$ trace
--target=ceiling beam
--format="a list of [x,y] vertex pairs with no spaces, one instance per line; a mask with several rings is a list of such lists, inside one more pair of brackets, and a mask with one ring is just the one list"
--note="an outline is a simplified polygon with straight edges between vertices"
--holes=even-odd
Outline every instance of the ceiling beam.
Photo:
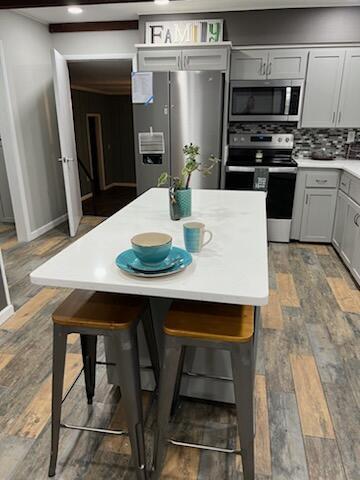
[[106,31],[127,30],[138,30],[138,20],[128,20],[126,21],[114,21],[92,22],[83,22],[65,23],[49,24],[49,32],[53,33],[86,32]]
[[71,0],[0,0],[0,9],[11,9],[26,8],[49,7],[54,7],[75,5],[84,5],[107,4],[113,3],[124,4],[134,3],[147,2],[153,2],[153,0],[75,0],[77,1]]

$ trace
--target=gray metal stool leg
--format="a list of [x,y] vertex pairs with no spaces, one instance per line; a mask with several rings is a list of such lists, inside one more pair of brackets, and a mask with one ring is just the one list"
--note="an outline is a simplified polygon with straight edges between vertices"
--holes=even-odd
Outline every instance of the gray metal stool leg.
[[152,478],[156,479],[160,478],[163,462],[165,457],[170,414],[175,391],[177,375],[180,363],[182,349],[181,344],[176,344],[176,340],[165,337],[165,345],[163,365],[161,370],[158,412],[157,424],[155,438],[154,467],[154,472]]
[[52,389],[52,406],[51,441],[51,454],[49,472],[49,476],[51,477],[55,475],[58,452],[61,414],[63,387],[65,363],[67,335],[63,330],[61,326],[55,324],[53,331],[53,366]]
[[81,344],[83,360],[85,381],[87,398],[88,404],[92,404],[94,395],[95,394],[96,364],[97,335],[89,335],[81,334]]
[[181,356],[180,355],[179,365],[177,373],[175,388],[171,412],[171,416],[175,415],[177,409],[178,409],[180,402],[180,395],[181,383],[184,365],[185,355],[187,349],[186,347],[182,347]]
[[142,321],[145,336],[153,369],[154,376],[157,388],[159,388],[160,372],[160,366],[159,355],[152,316],[150,306],[149,306],[145,312]]
[[234,380],[235,399],[242,460],[243,466],[244,480],[255,480],[254,457],[254,417],[253,398],[254,380],[252,367],[253,361],[253,341],[241,344],[234,345],[231,350],[232,367]]
[[140,378],[140,372],[136,331],[134,328],[134,331],[128,330],[121,331],[114,333],[116,343],[117,347],[116,352],[116,363],[121,370],[119,377],[120,383],[121,394],[124,401],[124,408],[128,426],[128,430],[131,446],[133,458],[135,462],[136,474],[138,480],[147,480],[146,468],[145,445],[144,439],[142,405]]

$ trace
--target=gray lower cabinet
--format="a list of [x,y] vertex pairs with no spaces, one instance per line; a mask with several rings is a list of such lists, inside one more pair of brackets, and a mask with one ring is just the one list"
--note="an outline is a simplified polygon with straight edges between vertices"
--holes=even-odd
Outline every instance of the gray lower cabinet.
[[[355,245],[351,261],[351,271],[358,284],[360,285],[360,223],[359,216],[356,223],[357,225],[357,233],[355,241]],[[360,212],[360,208],[359,206],[359,210]]]
[[301,224],[300,240],[306,242],[330,243],[332,239],[332,235],[337,193],[336,189],[314,188],[305,188],[305,198]]
[[340,254],[346,265],[352,270],[354,260],[356,252],[360,247],[359,239],[360,240],[359,234],[360,218],[360,206],[353,201],[349,198],[346,201],[345,217],[344,222],[344,227],[342,241],[341,243]]
[[345,218],[347,209],[347,198],[345,194],[340,191],[338,193],[337,199],[336,212],[335,217],[333,234],[332,243],[335,249],[340,253],[343,238],[345,222]]
[[[335,220],[332,243],[335,248],[359,285],[360,285],[360,205],[342,191],[338,191],[336,214]],[[351,176],[350,181],[354,187],[360,184],[359,180]]]

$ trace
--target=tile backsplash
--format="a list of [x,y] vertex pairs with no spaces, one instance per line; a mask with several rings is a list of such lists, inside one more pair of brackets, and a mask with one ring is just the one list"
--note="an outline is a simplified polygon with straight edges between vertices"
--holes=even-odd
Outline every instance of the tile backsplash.
[[[292,133],[294,136],[294,157],[310,157],[313,150],[324,147],[334,150],[335,156],[345,156],[347,151],[347,146],[346,142],[348,133],[348,129],[336,128],[326,129],[304,128],[298,129],[295,124],[255,124],[231,123],[229,129],[230,133],[238,133],[242,132],[253,133]],[[355,142],[360,142],[360,129],[351,129],[355,131]]]

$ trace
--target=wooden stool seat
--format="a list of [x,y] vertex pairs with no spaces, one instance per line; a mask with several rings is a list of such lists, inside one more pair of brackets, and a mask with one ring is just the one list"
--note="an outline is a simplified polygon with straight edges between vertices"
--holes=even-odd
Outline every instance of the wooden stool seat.
[[238,342],[236,343],[248,342],[254,334],[254,307],[239,305],[230,305],[204,302],[184,301],[174,301],[166,318],[164,329],[165,333],[170,336],[183,337],[189,337],[204,340],[227,342]]
[[56,310],[53,314],[52,318],[54,323],[62,326],[75,327],[98,328],[106,330],[117,330],[129,328],[130,324],[138,318],[145,308],[145,300],[141,297],[109,293],[75,290]]

